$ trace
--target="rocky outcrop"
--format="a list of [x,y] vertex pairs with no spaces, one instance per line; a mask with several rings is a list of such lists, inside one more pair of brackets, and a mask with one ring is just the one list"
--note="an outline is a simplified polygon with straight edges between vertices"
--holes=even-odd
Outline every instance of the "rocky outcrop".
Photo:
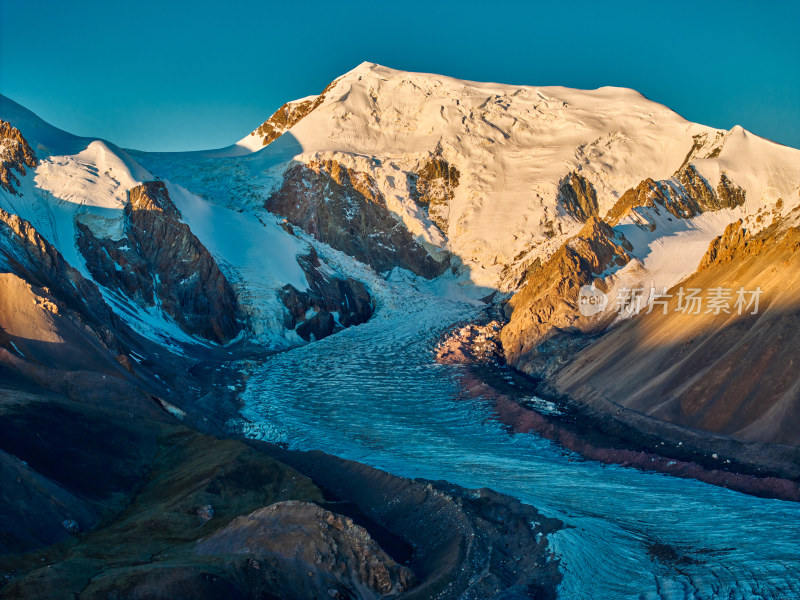
[[[742,220],[740,219],[728,225],[722,235],[714,239],[710,244],[698,267],[698,271],[714,265],[732,261],[735,255],[742,251],[748,244],[746,229],[744,229]],[[760,250],[761,244],[756,244],[759,246],[756,251]],[[750,239],[750,244],[754,241]]]
[[699,173],[693,164],[689,164],[675,174],[674,177],[686,193],[678,196],[686,202],[684,209],[687,217],[694,216],[705,210],[714,210],[721,208],[721,204],[713,189],[705,179]]
[[494,320],[484,325],[474,324],[469,324],[454,331],[439,343],[434,350],[437,362],[444,364],[451,364],[504,363],[504,356],[500,336],[503,326],[500,321]]
[[310,254],[298,258],[298,262],[304,271],[309,289],[301,291],[290,285],[284,286],[279,292],[279,297],[288,311],[286,317],[286,328],[297,332],[300,337],[307,341],[319,340],[347,327],[364,323],[370,318],[373,312],[372,300],[365,286],[355,279],[338,277],[323,266],[312,247]]
[[394,532],[413,549],[407,563],[416,573],[418,584],[398,597],[407,600],[486,598],[528,598],[555,599],[557,585],[561,578],[558,561],[551,554],[546,536],[564,526],[561,522],[544,516],[532,507],[488,489],[469,490],[450,483],[402,479],[365,465],[317,452],[288,452],[277,450],[277,457],[312,478],[339,507],[347,499],[361,518],[388,532]]
[[599,276],[608,270],[623,266],[631,260],[630,252],[632,248],[626,239],[597,217],[591,217],[577,235],[569,239],[544,264],[537,262],[528,270],[522,289],[506,304],[506,312],[509,322],[503,329],[501,339],[506,358],[515,367],[531,372],[531,367],[525,365],[526,356],[554,335],[568,330],[593,331],[602,326],[600,322],[582,317],[578,306],[580,288],[587,285],[603,286]]
[[612,226],[616,225],[637,207],[652,208],[657,210],[661,207],[674,217],[684,219],[692,218],[706,211],[713,211],[742,205],[745,200],[745,191],[733,183],[725,173],[722,174],[716,192],[698,172],[693,164],[689,164],[676,173],[673,180],[657,181],[648,178],[635,187],[626,191],[608,212],[605,219]]
[[118,290],[143,307],[159,306],[187,332],[218,343],[225,343],[236,337],[242,328],[237,300],[234,292],[212,256],[181,219],[181,215],[170,199],[166,186],[161,181],[151,181],[135,187],[129,191],[129,201],[125,207],[125,236],[118,240],[97,238],[89,227],[78,222],[78,246],[94,279],[103,286]]
[[0,187],[11,194],[17,194],[16,186],[20,183],[14,172],[15,171],[24,177],[27,172],[25,167],[34,168],[38,165],[38,161],[32,149],[19,130],[6,121],[0,120]]
[[250,134],[252,136],[257,136],[262,138],[262,142],[264,146],[268,145],[287,131],[318,106],[325,98],[321,95],[314,99],[296,102],[285,103],[266,121]]
[[727,174],[723,172],[721,176],[716,190],[720,206],[726,208],[730,208],[743,205],[746,199],[746,193],[744,189],[738,186],[731,181]]
[[458,185],[460,174],[457,168],[446,161],[441,155],[441,146],[416,172],[408,174],[408,185],[411,196],[419,205],[426,207],[430,218],[443,232],[447,232],[449,218],[450,204],[454,197],[455,189]]
[[326,93],[335,85],[338,80],[334,80],[318,96],[304,100],[289,102],[284,104],[266,121],[249,135],[262,138],[262,144],[266,146],[282,135],[323,103],[326,97]]
[[365,598],[399,594],[412,586],[415,580],[413,572],[407,567],[399,565],[375,542],[364,528],[354,523],[351,518],[336,514],[310,502],[286,501],[271,505],[236,519],[223,528],[198,542],[195,552],[203,556],[241,556],[242,570],[247,572],[250,590],[268,589],[273,596],[298,599],[348,596],[348,590],[362,590],[358,597]]
[[415,239],[403,223],[399,221],[387,207],[385,199],[370,175],[349,169],[335,160],[313,160],[307,163],[295,164],[286,171],[281,187],[267,199],[265,206],[269,211],[284,217],[293,225],[301,228],[321,241],[371,266],[380,273],[400,266],[426,278],[433,278],[443,273],[449,266],[448,258],[439,263]]
[[580,174],[574,171],[565,176],[559,184],[558,200],[569,214],[579,220],[584,222],[592,216],[598,215],[598,202],[596,192],[593,185]]

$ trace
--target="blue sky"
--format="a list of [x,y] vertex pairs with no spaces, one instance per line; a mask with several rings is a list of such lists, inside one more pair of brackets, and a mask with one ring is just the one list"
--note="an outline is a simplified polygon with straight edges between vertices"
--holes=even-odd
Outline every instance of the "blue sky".
[[245,136],[285,101],[321,91],[328,82],[365,60],[404,70],[434,72],[470,80],[593,88],[605,85],[632,87],[694,121],[726,129],[738,124],[760,135],[800,148],[800,1],[766,2],[659,2],[643,0],[636,2],[452,2],[269,2],[140,1],[134,2],[0,0],[0,91],[56,125],[74,133],[106,138],[122,146],[156,151],[221,147]]

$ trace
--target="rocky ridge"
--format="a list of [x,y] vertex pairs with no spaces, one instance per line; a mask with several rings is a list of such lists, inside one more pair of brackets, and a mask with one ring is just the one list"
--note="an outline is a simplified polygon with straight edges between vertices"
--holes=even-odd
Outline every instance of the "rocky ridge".
[[337,83],[334,79],[319,95],[305,99],[285,103],[266,121],[249,135],[261,138],[263,147],[268,145],[299,122],[325,101],[327,92]]
[[[351,590],[363,588],[362,597],[372,596],[397,595],[408,590],[416,583],[414,573],[408,567],[398,564],[372,539],[367,530],[355,523],[351,518],[334,513],[310,502],[284,500],[235,519],[224,527],[198,541],[194,550],[199,556],[241,556],[251,579],[268,585],[269,593],[282,597],[345,597]],[[251,595],[260,586],[250,584]],[[271,571],[272,582],[266,574]]]
[[94,279],[105,287],[118,290],[144,307],[159,306],[186,331],[217,343],[229,342],[238,335],[242,328],[237,299],[231,286],[208,251],[181,219],[181,215],[170,199],[164,182],[151,181],[131,189],[124,211],[124,236],[120,239],[98,239],[87,225],[78,222],[78,246]]
[[503,329],[501,339],[506,358],[514,366],[526,370],[521,366],[529,353],[536,352],[538,346],[559,332],[575,332],[588,333],[602,329],[608,322],[584,318],[579,311],[579,292],[582,287],[594,284],[602,291],[604,287],[603,275],[627,264],[631,259],[631,245],[626,239],[597,217],[590,217],[578,235],[566,242],[550,259],[543,263],[536,263],[529,268],[525,282],[520,291],[509,300],[505,309],[508,322]]
[[674,217],[681,219],[690,219],[704,212],[742,206],[746,199],[746,192],[732,182],[724,171],[720,176],[720,181],[715,191],[693,164],[688,164],[675,174],[672,179],[663,181],[645,180],[635,187],[626,191],[619,200],[606,214],[605,219],[612,227],[617,225],[626,217],[630,217],[636,208],[655,208],[662,207]]
[[25,167],[34,168],[39,164],[35,154],[19,130],[8,122],[0,119],[0,187],[11,194],[17,194],[16,186],[20,183],[14,171],[24,176],[27,172]]
[[412,199],[418,204],[426,208],[430,219],[438,226],[441,231],[447,232],[449,223],[449,207],[459,183],[459,172],[457,168],[446,161],[442,156],[441,145],[419,169],[407,175],[409,191]]

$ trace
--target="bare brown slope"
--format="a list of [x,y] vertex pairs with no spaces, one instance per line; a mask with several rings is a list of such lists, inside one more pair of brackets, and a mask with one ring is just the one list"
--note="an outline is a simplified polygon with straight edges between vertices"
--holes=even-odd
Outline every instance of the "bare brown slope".
[[9,353],[8,358],[19,364],[26,362],[41,365],[49,369],[64,369],[73,370],[90,368],[102,372],[118,372],[122,367],[113,358],[117,353],[115,349],[109,348],[97,334],[73,311],[43,288],[35,288],[14,274],[0,272],[0,354],[6,349]]
[[[83,324],[109,348],[118,346],[120,331],[126,331],[125,339],[129,339],[129,330],[114,314],[105,302],[97,286],[85,278],[65,261],[62,255],[25,220],[0,209],[0,272],[13,274],[37,290],[36,295],[53,300],[69,310],[70,314],[79,315]],[[14,312],[10,311],[9,318],[13,318]]]
[[671,298],[666,315],[659,309],[623,324],[580,352],[549,381],[549,388],[583,403],[617,405],[664,421],[726,435],[742,440],[799,445],[800,437],[800,341],[795,335],[800,322],[800,228],[779,223],[756,235],[747,235],[736,223],[712,243],[699,271],[680,285],[685,288],[763,290],[758,314],[712,314],[686,315],[675,311],[678,298]]

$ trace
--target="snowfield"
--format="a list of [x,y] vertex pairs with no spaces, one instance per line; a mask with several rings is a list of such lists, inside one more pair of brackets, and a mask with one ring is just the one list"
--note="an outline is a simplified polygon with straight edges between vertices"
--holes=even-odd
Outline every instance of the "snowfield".
[[[680,115],[630,89],[607,87],[591,90],[468,82],[437,75],[398,71],[366,62],[333,82],[319,106],[266,148],[255,131],[229,148],[201,153],[139,156],[143,163],[217,202],[253,208],[253,196],[262,201],[280,184],[282,172],[293,163],[330,158],[373,177],[393,213],[434,254],[441,248],[455,253],[468,267],[474,284],[512,292],[522,268],[538,257],[546,258],[582,225],[555,202],[560,180],[575,170],[595,186],[601,216],[629,189],[647,178],[668,179],[689,159],[715,189],[723,171],[748,193],[746,204],[739,210],[712,217],[702,215],[685,223],[663,224],[649,238],[637,233],[636,255],[650,255],[644,266],[661,285],[673,285],[693,271],[709,242],[732,221],[773,207],[782,198],[784,215],[800,201],[800,151],[767,141],[737,126],[728,132],[685,121]],[[440,231],[410,197],[406,174],[415,170],[441,147],[441,156],[461,172],[446,231]],[[657,275],[669,263],[670,276]],[[316,99],[310,96],[291,104]]]

